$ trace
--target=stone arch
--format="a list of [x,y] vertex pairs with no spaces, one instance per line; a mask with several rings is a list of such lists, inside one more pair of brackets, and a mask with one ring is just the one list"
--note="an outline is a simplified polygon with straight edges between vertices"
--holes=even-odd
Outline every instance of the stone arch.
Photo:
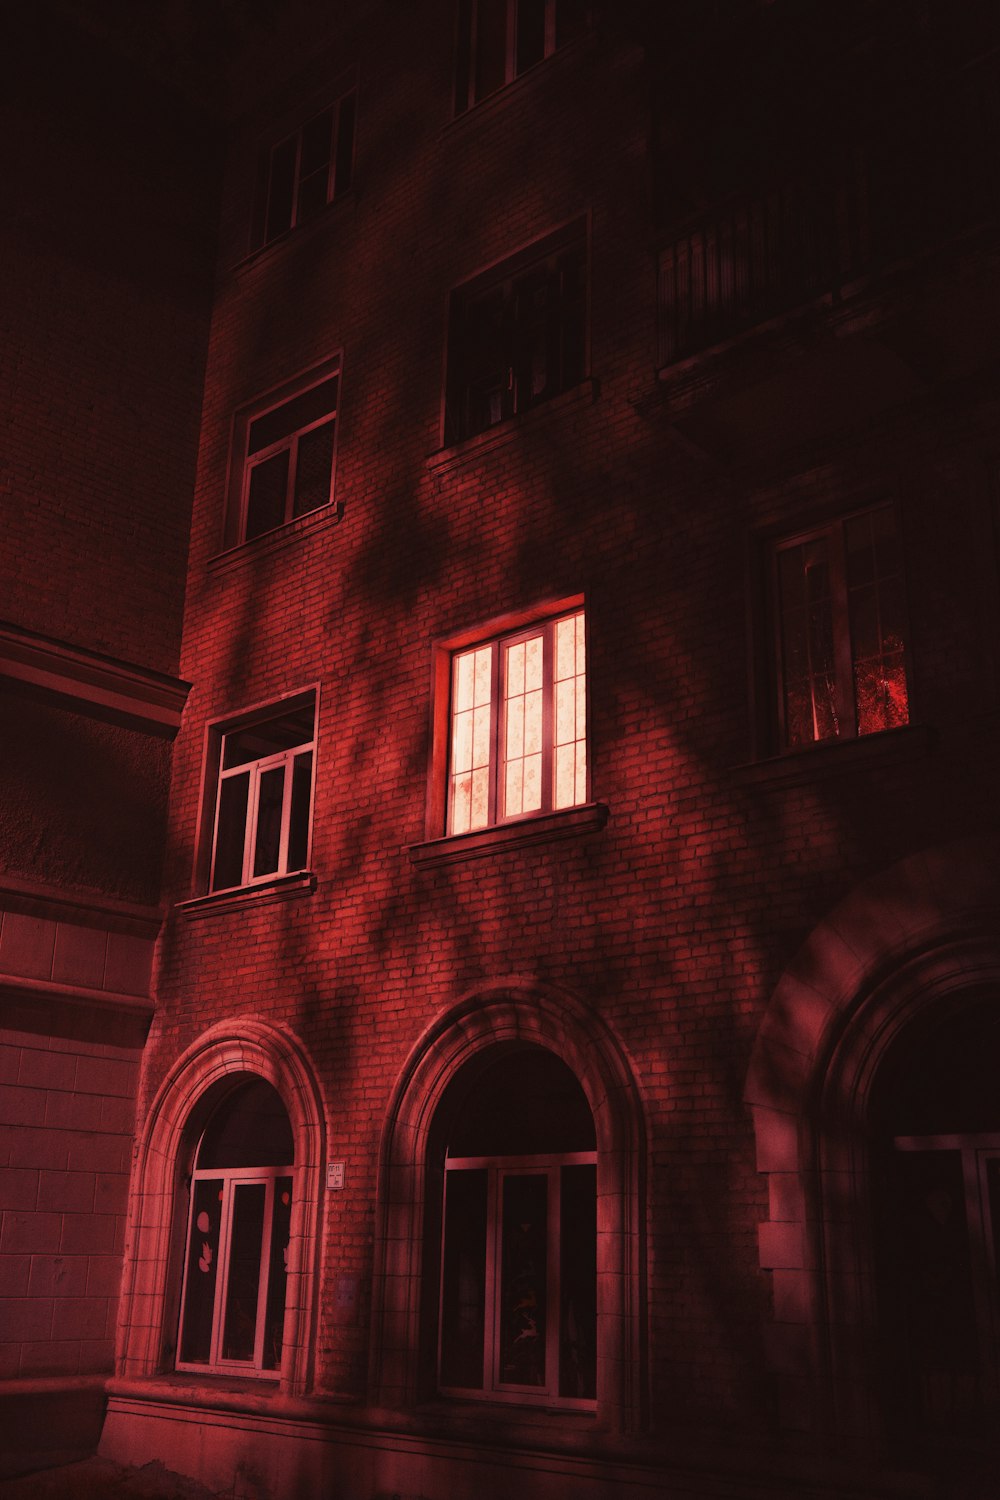
[[1000,986],[1000,849],[993,840],[973,839],[913,855],[857,886],[812,932],[781,977],[758,1031],[744,1093],[754,1121],[758,1168],[769,1180],[769,1215],[759,1227],[760,1266],[774,1277],[774,1322],[768,1342],[784,1426],[870,1437],[880,1433],[874,1364],[875,1328],[872,1221],[868,1177],[868,1105],[875,1074],[898,1037],[916,1019],[988,985]]
[[176,1206],[178,1191],[205,1122],[228,1088],[250,1074],[273,1085],[287,1110],[295,1144],[296,1191],[292,1215],[280,1389],[294,1395],[308,1390],[312,1374],[321,1208],[321,1170],[326,1134],[320,1089],[301,1043],[291,1033],[245,1017],[219,1023],[200,1036],[172,1066],[154,1097],[136,1144],[118,1340],[117,1374],[126,1379],[147,1378],[161,1371],[176,1312],[176,1292],[181,1280]]
[[567,994],[515,977],[469,994],[431,1024],[414,1047],[395,1086],[385,1122],[380,1148],[370,1384],[373,1402],[384,1407],[412,1406],[420,1394],[421,1305],[424,1274],[424,1232],[430,1134],[436,1112],[451,1081],[466,1064],[499,1045],[517,1043],[543,1047],[565,1062],[583,1089],[593,1114],[597,1144],[599,1362],[596,1417],[600,1426],[620,1431],[639,1427],[644,1407],[644,1258],[643,1253],[645,1137],[637,1091],[624,1051],[604,1021]]

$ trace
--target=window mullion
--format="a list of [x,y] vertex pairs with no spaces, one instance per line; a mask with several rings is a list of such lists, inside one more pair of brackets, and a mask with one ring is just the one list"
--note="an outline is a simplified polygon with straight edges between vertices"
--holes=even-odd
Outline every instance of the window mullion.
[[487,1261],[485,1271],[484,1364],[483,1391],[494,1392],[499,1384],[498,1360],[501,1340],[499,1327],[501,1274],[500,1257],[502,1242],[502,1173],[491,1167],[488,1177],[487,1238]]
[[294,186],[292,198],[291,228],[296,227],[299,221],[299,198],[301,187],[301,166],[303,135],[303,128],[300,127],[296,134],[296,150],[295,163],[293,171],[293,180]]
[[506,50],[504,76],[505,83],[510,83],[516,76],[517,18],[517,0],[507,0],[506,31]]
[[543,685],[542,756],[542,812],[550,811],[554,805],[554,743],[556,728],[554,705],[555,641],[556,622],[549,622],[543,630]]
[[491,703],[489,801],[488,819],[490,827],[502,819],[504,778],[506,774],[503,743],[506,715],[503,695],[506,690],[506,672],[502,666],[503,642],[494,642],[491,649]]
[[844,523],[838,523],[830,532],[831,594],[832,625],[840,710],[844,717],[842,737],[855,737],[857,733],[857,716],[846,565],[846,540]]
[[275,1190],[275,1177],[270,1174],[265,1182],[265,1200],[260,1249],[260,1261],[253,1362],[255,1370],[263,1369],[263,1347],[265,1335],[266,1314],[271,1264],[271,1243]]
[[253,869],[256,845],[257,819],[259,800],[260,762],[250,764],[248,768],[250,775],[247,800],[247,810],[243,857],[242,884],[247,885],[253,880]]
[[210,1355],[210,1363],[217,1367],[221,1363],[226,1300],[229,1276],[229,1255],[233,1200],[234,1196],[232,1182],[224,1176],[218,1243],[218,1264],[212,1322],[212,1335]]

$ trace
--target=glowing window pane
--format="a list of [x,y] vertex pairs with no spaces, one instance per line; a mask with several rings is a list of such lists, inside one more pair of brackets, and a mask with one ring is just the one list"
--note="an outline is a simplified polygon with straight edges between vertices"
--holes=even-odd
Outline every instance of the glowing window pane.
[[586,685],[584,669],[584,618],[581,611],[534,631],[454,654],[452,669],[451,756],[448,831],[456,834],[487,826],[492,822],[581,803],[586,800]]

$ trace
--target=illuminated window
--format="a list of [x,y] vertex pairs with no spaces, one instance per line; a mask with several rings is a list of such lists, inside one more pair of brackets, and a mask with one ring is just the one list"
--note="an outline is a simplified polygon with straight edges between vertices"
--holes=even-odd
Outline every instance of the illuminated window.
[[328,505],[333,496],[335,444],[339,389],[339,362],[335,360],[237,414],[233,435],[233,452],[226,544],[230,546],[251,540]]
[[277,1092],[262,1079],[243,1083],[212,1115],[199,1143],[191,1182],[177,1358],[179,1368],[277,1377],[280,1369],[293,1186],[293,1142],[288,1118]]
[[216,732],[218,776],[209,884],[211,891],[242,887],[308,868],[313,774],[315,701],[312,694]]
[[596,1392],[596,1156],[593,1120],[579,1084],[559,1060],[539,1049],[508,1056],[477,1079],[475,1093],[451,1131],[445,1156],[439,1335],[439,1385],[444,1392],[522,1402],[592,1405]]
[[347,192],[351,185],[355,116],[355,93],[350,91],[265,151],[261,159],[260,174],[250,248],[256,249],[317,215],[327,205]]
[[459,11],[456,111],[460,113],[505,85],[570,41],[583,34],[587,26],[589,6],[584,0],[460,0]]
[[528,815],[581,805],[587,798],[586,651],[584,613],[578,611],[454,653],[451,660],[450,734],[447,831],[457,835]]
[[907,724],[909,716],[905,650],[904,600],[900,551],[892,505],[884,505],[778,544],[774,557],[779,667],[779,710],[783,745],[789,748],[845,737],[862,736]]
[[586,372],[586,249],[583,225],[577,224],[454,292],[451,304],[446,413],[446,441],[453,442],[478,434],[581,382]]

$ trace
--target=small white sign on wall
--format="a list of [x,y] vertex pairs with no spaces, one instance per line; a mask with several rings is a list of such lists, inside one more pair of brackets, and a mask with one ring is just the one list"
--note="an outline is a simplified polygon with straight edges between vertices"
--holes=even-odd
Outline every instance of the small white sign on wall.
[[338,1191],[343,1189],[345,1184],[345,1164],[341,1162],[328,1162],[327,1183],[328,1191]]

